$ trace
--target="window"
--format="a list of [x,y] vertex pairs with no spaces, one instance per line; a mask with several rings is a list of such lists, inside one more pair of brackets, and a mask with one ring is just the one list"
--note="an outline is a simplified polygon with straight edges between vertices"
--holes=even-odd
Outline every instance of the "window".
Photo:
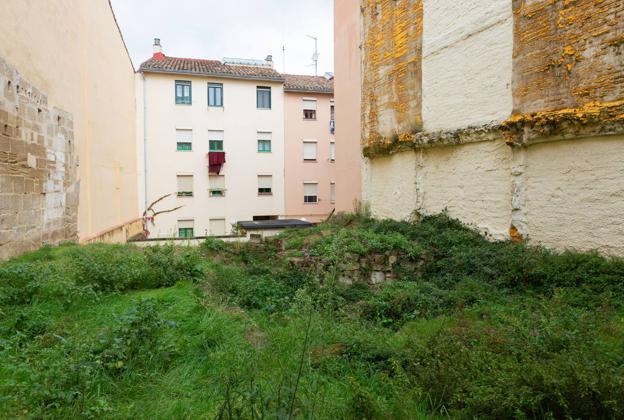
[[335,204],[336,194],[335,182],[331,182],[330,185],[330,202]]
[[223,151],[223,140],[210,140],[209,143],[209,151]]
[[253,216],[252,220],[255,221],[261,221],[274,220],[278,220],[278,216],[276,215],[262,215],[260,216]]
[[178,151],[192,151],[192,130],[184,129],[176,129],[176,137],[177,147],[176,147]]
[[209,151],[213,152],[216,151],[224,151],[224,145],[223,141],[224,137],[224,132],[219,130],[209,130]]
[[313,99],[303,99],[303,110],[304,120],[316,120],[317,101]]
[[213,107],[223,107],[223,84],[217,83],[208,83],[208,106]]
[[257,148],[257,152],[268,153],[272,151],[271,145],[272,133],[268,132],[258,132]]
[[304,183],[304,203],[317,203],[318,201],[318,183]]
[[177,197],[193,197],[193,175],[177,175]]
[[331,104],[330,107],[330,132],[331,134],[335,134],[335,108],[334,104]]
[[225,219],[221,218],[223,219],[210,219],[209,222],[209,229],[210,235],[217,236],[222,236],[226,234],[225,223]]
[[257,89],[257,109],[271,109],[271,87],[262,87],[258,86]]
[[190,238],[194,237],[194,220],[178,220],[178,237],[181,238]]
[[225,197],[225,180],[223,175],[209,175],[209,193],[211,197]]
[[315,141],[304,141],[303,144],[303,155],[304,161],[316,161],[317,157],[317,142]]
[[272,193],[272,176],[270,175],[258,175],[258,195],[271,195]]
[[335,142],[330,142],[329,147],[329,157],[330,161],[335,161]]
[[185,81],[175,80],[175,104],[191,104],[192,102],[191,81]]

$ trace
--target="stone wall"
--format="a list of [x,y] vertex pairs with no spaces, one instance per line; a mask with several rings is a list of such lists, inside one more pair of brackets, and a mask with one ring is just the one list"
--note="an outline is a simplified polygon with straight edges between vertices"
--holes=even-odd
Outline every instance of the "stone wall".
[[417,130],[422,126],[421,109],[422,19],[422,0],[362,0],[363,18],[363,34],[362,99],[362,118],[364,139],[373,142],[400,132]]
[[46,94],[24,80],[14,68],[0,58],[0,259],[11,257],[36,248],[47,243],[54,244],[64,241],[77,239],[77,215],[78,195],[77,162],[74,150],[73,119],[71,115],[61,110],[48,107]]
[[[609,254],[624,255],[624,32],[624,2],[617,0],[457,0],[362,0],[362,141],[364,159],[363,196],[376,216],[406,219],[414,213],[431,214],[443,211],[481,230],[488,238],[536,242],[555,248],[596,249]],[[401,48],[410,45],[408,53]]]
[[514,75],[513,82],[515,113],[527,113],[568,108],[577,108],[594,101],[607,102],[624,99],[624,2],[620,0],[585,0],[563,1],[541,0],[513,0],[514,19]]

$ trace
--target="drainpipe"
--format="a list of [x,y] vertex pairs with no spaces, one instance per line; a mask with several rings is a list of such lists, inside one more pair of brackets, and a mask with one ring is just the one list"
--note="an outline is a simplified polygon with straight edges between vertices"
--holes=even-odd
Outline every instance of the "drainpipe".
[[147,174],[148,176],[147,155],[147,106],[146,102],[147,98],[147,85],[145,75],[145,73],[142,73],[143,87],[143,120],[144,140],[143,138],[144,146],[143,156],[144,160],[144,211],[148,210],[147,209],[148,203],[148,198],[147,194],[148,190],[148,186],[147,185],[148,181]]

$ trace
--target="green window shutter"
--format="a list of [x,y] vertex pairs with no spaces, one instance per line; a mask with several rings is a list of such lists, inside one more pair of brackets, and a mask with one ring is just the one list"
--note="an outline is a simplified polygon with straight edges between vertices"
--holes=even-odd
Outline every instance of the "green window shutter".
[[210,140],[209,143],[209,151],[223,151],[223,140]]
[[190,238],[194,237],[194,229],[192,228],[179,228],[178,231],[178,236],[181,238]]
[[271,140],[258,140],[258,152],[271,152]]
[[192,143],[186,142],[177,142],[177,150],[180,151],[191,151],[192,149]]

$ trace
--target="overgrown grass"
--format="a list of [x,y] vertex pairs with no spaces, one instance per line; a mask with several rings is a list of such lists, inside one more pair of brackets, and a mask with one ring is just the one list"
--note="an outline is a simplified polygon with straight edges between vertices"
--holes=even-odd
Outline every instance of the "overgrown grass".
[[[493,243],[445,216],[428,217],[417,223],[372,220],[364,210],[355,215],[342,215],[312,229],[290,231],[264,244],[228,244],[211,239],[195,249],[95,245],[48,247],[0,265],[0,418],[30,417],[181,418],[437,418],[617,418],[624,417],[624,261],[594,254],[562,253],[509,243]],[[372,271],[392,269],[387,283],[372,285],[366,283]]]

